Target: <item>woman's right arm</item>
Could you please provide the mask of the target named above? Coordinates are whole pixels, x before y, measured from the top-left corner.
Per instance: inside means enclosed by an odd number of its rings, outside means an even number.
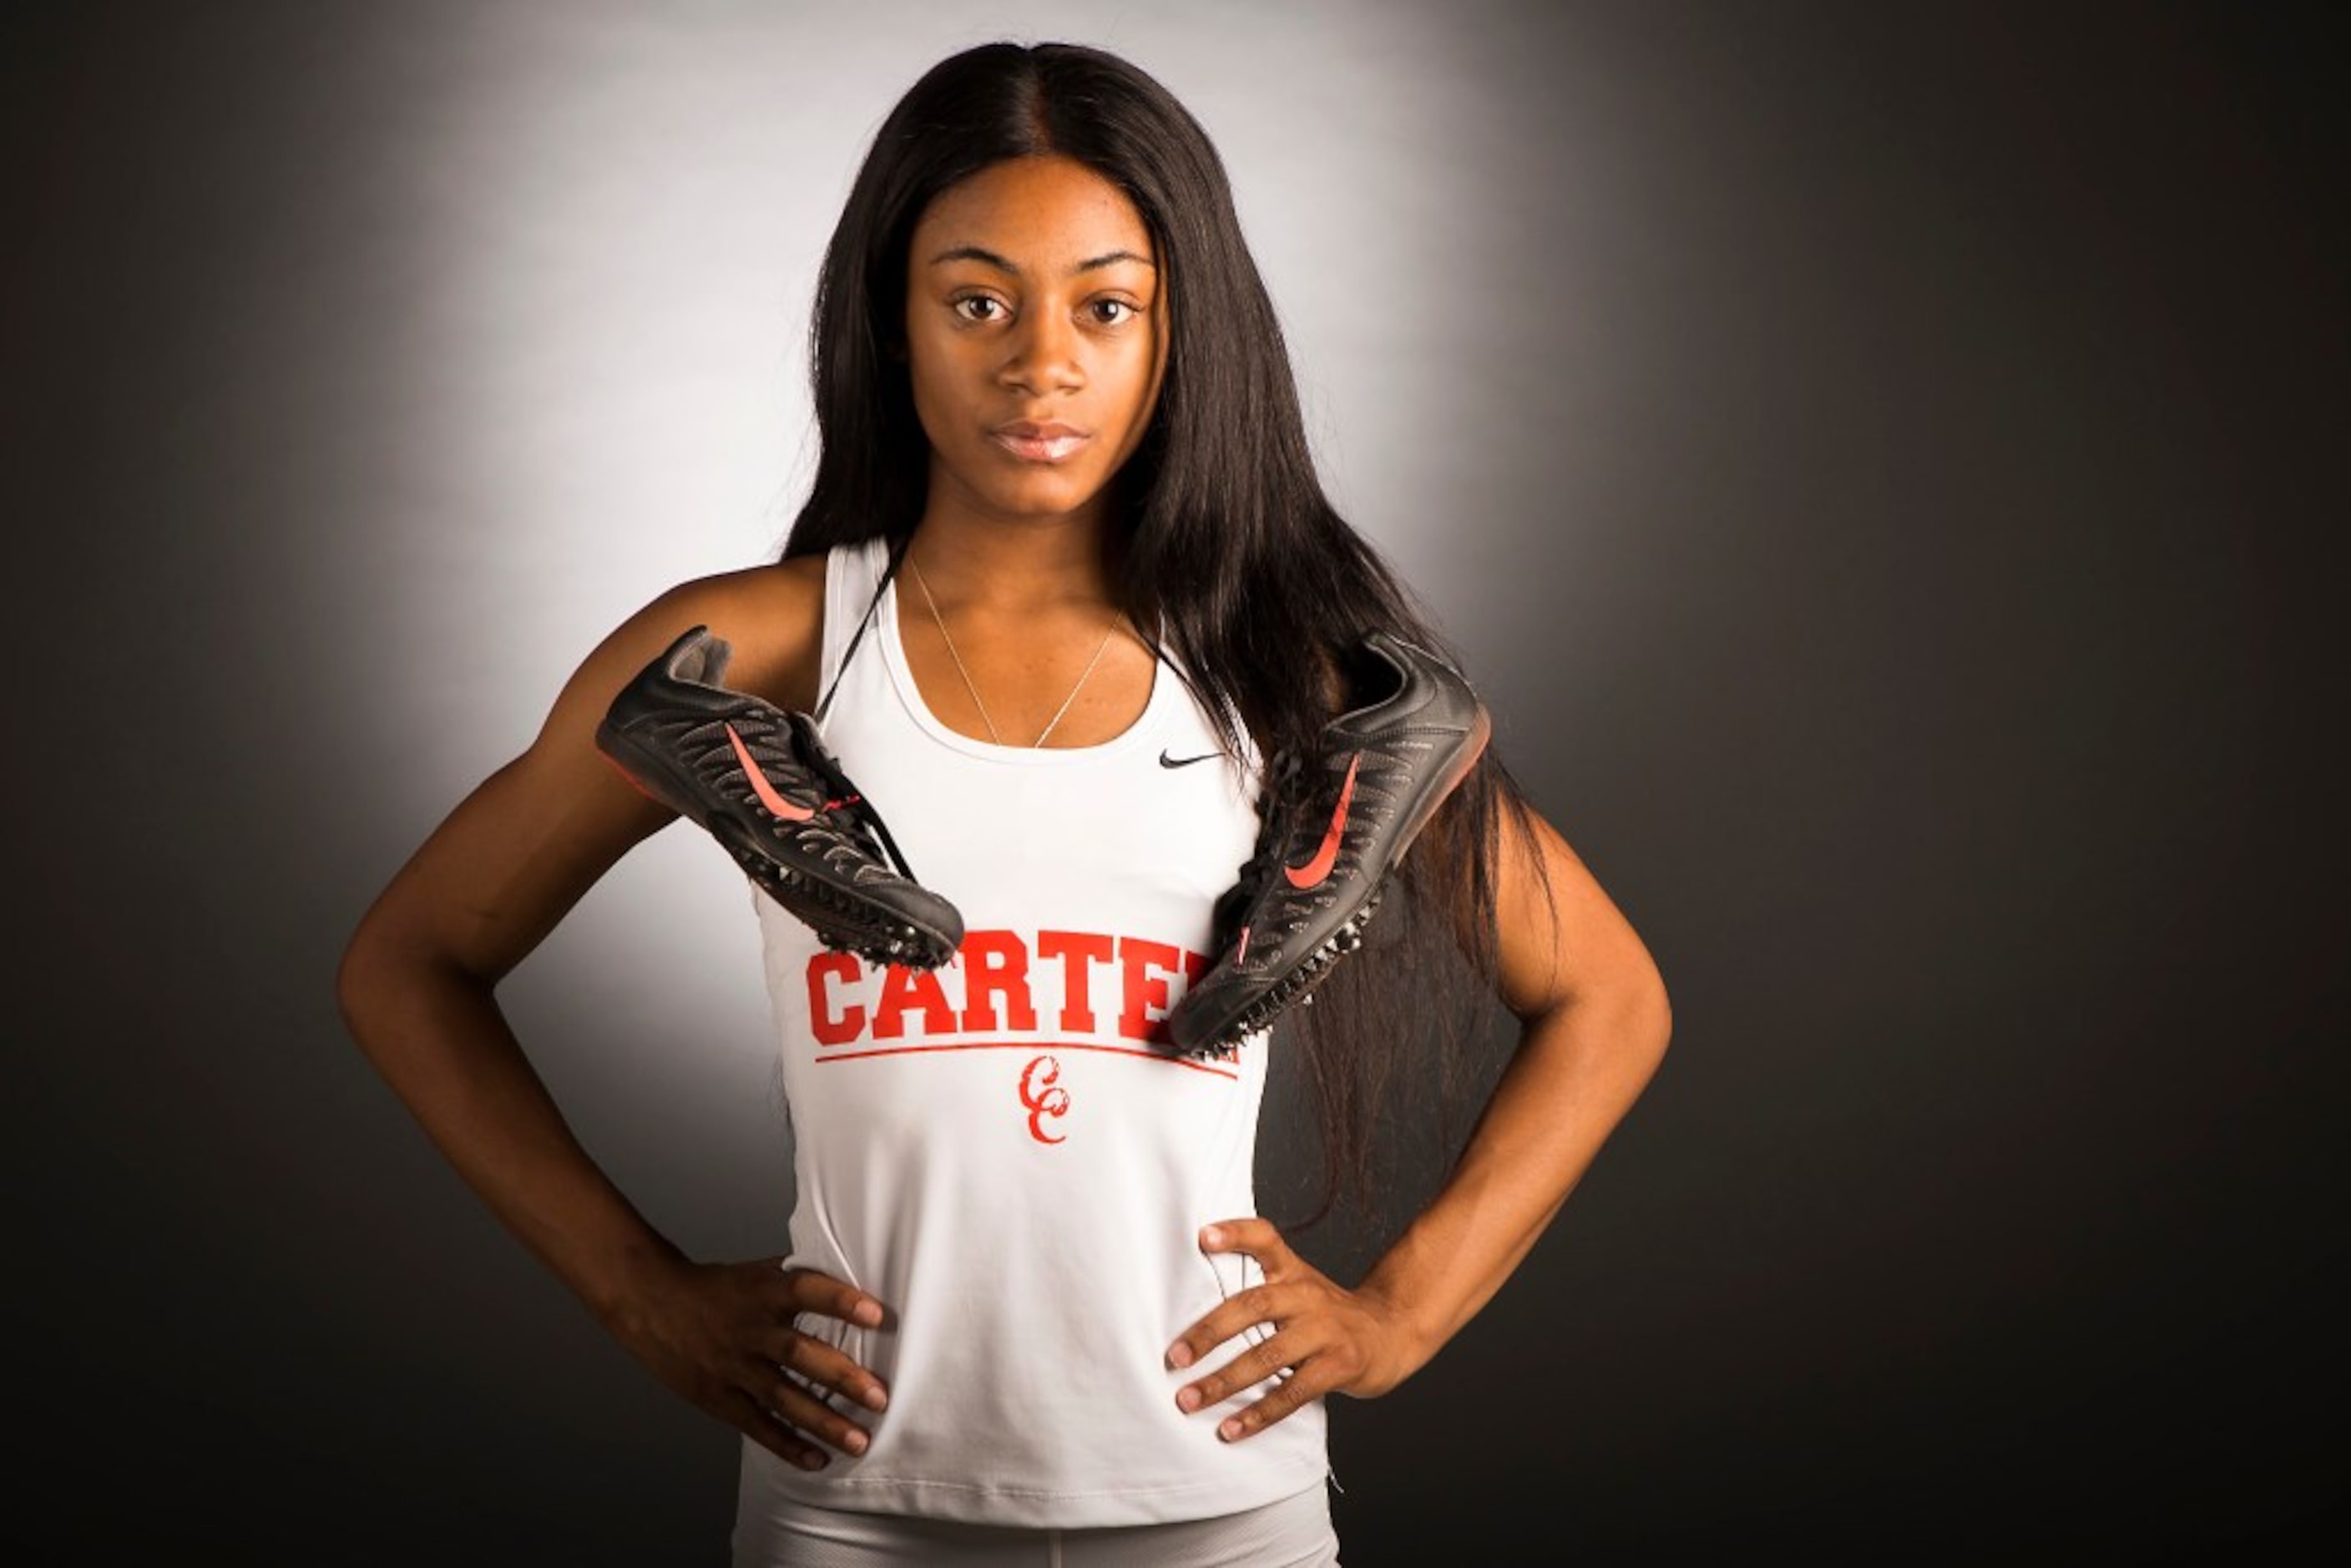
[[[656,599],[605,638],[568,681],[530,747],[475,788],[401,868],[358,924],[337,973],[337,998],[352,1037],[448,1160],[507,1228],[673,1390],[799,1464],[822,1455],[770,1417],[770,1411],[842,1447],[856,1447],[846,1422],[777,1374],[785,1365],[873,1405],[880,1383],[789,1325],[800,1309],[878,1323],[882,1305],[838,1281],[778,1270],[777,1259],[728,1266],[695,1264],[643,1217],[580,1145],[498,1008],[494,989],[626,851],[674,818],[638,791],[595,749],[592,733],[616,693],[689,625],[706,622],[738,649],[725,679],[740,690],[798,691],[821,610],[778,632],[772,577],[752,616],[744,573],[687,582]],[[759,631],[757,645],[728,627]]]

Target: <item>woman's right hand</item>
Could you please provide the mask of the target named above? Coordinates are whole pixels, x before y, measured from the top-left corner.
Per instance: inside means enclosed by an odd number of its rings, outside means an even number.
[[[810,1436],[852,1455],[864,1452],[871,1432],[831,1408],[823,1396],[835,1393],[877,1412],[886,1407],[887,1392],[878,1376],[831,1344],[793,1326],[799,1313],[813,1312],[872,1329],[884,1322],[883,1304],[857,1288],[811,1269],[782,1267],[781,1258],[731,1263],[677,1262],[606,1325],[672,1391],[797,1466],[812,1471],[829,1465],[831,1457]]]

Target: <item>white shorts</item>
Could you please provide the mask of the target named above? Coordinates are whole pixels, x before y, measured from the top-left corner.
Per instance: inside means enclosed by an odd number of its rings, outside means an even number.
[[[1340,1563],[1325,1485],[1319,1483],[1287,1499],[1240,1512],[1196,1520],[1130,1526],[1056,1529],[980,1524],[896,1514],[834,1510],[804,1505],[775,1493],[747,1493],[733,1534],[734,1568],[904,1568],[904,1564],[954,1564],[967,1568],[1328,1568]]]

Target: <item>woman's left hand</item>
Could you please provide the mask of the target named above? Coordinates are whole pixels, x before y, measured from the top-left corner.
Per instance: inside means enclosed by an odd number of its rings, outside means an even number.
[[[1249,1437],[1328,1392],[1371,1398],[1392,1390],[1422,1364],[1407,1327],[1394,1306],[1367,1292],[1347,1291],[1296,1254],[1270,1221],[1249,1216],[1204,1227],[1199,1240],[1204,1252],[1240,1252],[1258,1260],[1264,1282],[1233,1295],[1186,1330],[1165,1354],[1168,1366],[1179,1369],[1198,1363],[1217,1346],[1262,1322],[1276,1332],[1176,1392],[1177,1406],[1188,1413],[1209,1409],[1234,1394],[1279,1375],[1282,1381],[1265,1396],[1219,1423],[1219,1437],[1229,1442]]]

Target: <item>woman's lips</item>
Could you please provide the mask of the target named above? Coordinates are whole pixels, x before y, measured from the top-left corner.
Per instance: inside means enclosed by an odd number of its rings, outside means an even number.
[[[1089,435],[1061,425],[1034,425],[1023,423],[1000,428],[990,433],[990,438],[1009,453],[1024,461],[1051,464],[1064,461],[1092,439]]]

